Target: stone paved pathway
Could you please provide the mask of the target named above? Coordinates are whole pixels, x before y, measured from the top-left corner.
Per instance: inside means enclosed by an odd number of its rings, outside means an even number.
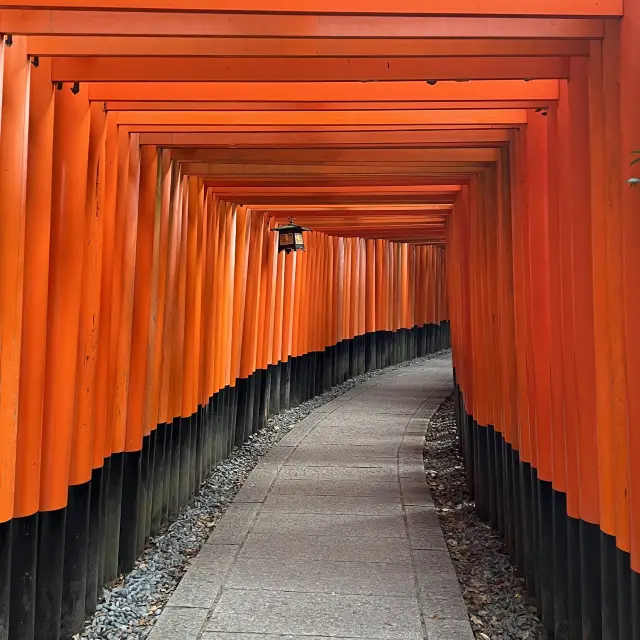
[[[466,610],[426,484],[423,469],[423,438],[427,422],[452,389],[451,358],[443,356],[371,379],[315,411],[296,426],[260,461],[182,580],[148,639],[158,640],[306,640],[358,638],[396,640],[473,640]]]

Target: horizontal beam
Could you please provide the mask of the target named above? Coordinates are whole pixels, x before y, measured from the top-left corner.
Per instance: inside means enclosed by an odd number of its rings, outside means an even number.
[[[355,146],[364,147],[386,145],[399,145],[411,147],[418,147],[426,145],[454,144],[467,145],[504,144],[510,140],[509,131],[504,129],[484,129],[480,130],[436,131],[408,131],[348,132],[283,132],[271,133],[267,132],[245,133],[140,133],[140,144],[154,144],[161,147],[222,147],[250,145],[277,145],[288,146],[295,145],[303,147],[315,146],[321,148],[343,146]]]
[[[335,185],[325,186],[312,185],[280,186],[263,186],[257,187],[246,185],[242,185],[233,189],[237,193],[252,195],[258,194],[271,196],[288,195],[295,197],[297,195],[331,195],[336,193],[358,195],[415,194],[423,194],[446,193],[455,194],[461,191],[461,187],[457,185],[438,183],[440,184],[426,184],[366,186],[349,184],[342,186]],[[221,192],[230,190],[224,185],[217,182],[217,189]],[[318,207],[310,207],[309,210],[313,210]],[[323,203],[322,208],[327,208]]]
[[[75,9],[89,7],[95,9],[114,9],[125,10],[190,12],[194,11],[277,12],[308,14],[330,13],[337,14],[426,15],[505,15],[521,16],[528,15],[569,16],[621,16],[623,11],[623,0],[538,0],[534,3],[515,3],[511,0],[442,0],[426,3],[419,0],[399,0],[390,4],[387,0],[281,0],[266,2],[262,0],[216,0],[215,3],[207,0],[81,0],[2,0],[0,8],[54,9]]]
[[[333,149],[256,148],[250,149],[180,149],[172,151],[172,158],[185,162],[229,163],[262,162],[276,165],[280,163],[313,163],[324,164],[375,163],[440,162],[463,161],[484,162],[497,161],[500,156],[500,150],[495,148],[439,148],[417,149]]]
[[[430,194],[424,195],[416,194],[406,195],[400,194],[376,195],[372,196],[362,195],[355,196],[348,194],[323,194],[318,196],[284,195],[279,196],[271,195],[250,195],[231,191],[226,192],[216,192],[220,199],[239,204],[268,209],[285,203],[308,204],[356,203],[377,205],[381,203],[397,204],[404,203],[413,204],[417,203],[432,204],[453,204],[454,196],[448,198]],[[209,187],[209,183],[205,178],[204,184]]]
[[[534,80],[530,82],[518,80],[459,82],[444,82],[432,86],[423,81],[417,82],[372,83],[352,82],[315,84],[311,82],[287,83],[258,82],[254,83],[231,82],[203,83],[119,83],[100,83],[89,85],[89,99],[95,101],[166,101],[168,97],[175,101],[209,101],[340,102],[354,102],[387,101],[391,97],[396,101],[454,101],[557,100],[559,95],[557,80]]]
[[[478,57],[471,60],[464,58],[229,58],[153,58],[145,57],[131,58],[121,57],[53,58],[50,77],[55,82],[261,82],[266,79],[276,82],[386,82],[409,81],[560,79],[569,77],[569,59],[565,57],[537,57]]]
[[[424,175],[445,175],[449,172],[458,173],[474,173],[480,167],[475,162],[438,162],[417,164],[413,166],[395,164],[365,165],[311,165],[289,164],[276,165],[268,164],[233,164],[211,163],[183,163],[182,168],[184,173],[203,177],[228,176],[238,177],[253,176],[276,176],[283,179],[289,176],[300,176],[307,177],[319,175],[328,176],[342,175],[350,177],[363,175],[379,178],[385,178],[389,176],[416,177]]]
[[[173,57],[362,57],[495,56],[584,56],[589,54],[589,41],[556,39],[544,40],[501,39],[421,39],[377,38],[366,39],[276,38],[236,38],[196,37],[190,38],[94,36],[85,37],[65,36],[32,36],[28,38],[27,51],[30,55],[49,57],[67,56],[134,57],[144,56]]]
[[[118,112],[116,121],[122,125],[151,125],[155,124],[172,125],[264,125],[268,126],[279,125],[397,125],[405,126],[416,125],[448,125],[499,124],[518,125],[527,123],[527,110],[508,110],[445,110],[358,112],[338,111],[316,112],[173,112],[155,112],[151,111],[131,112]]]
[[[599,19],[534,17],[528,18],[429,17],[403,16],[288,15],[227,13],[185,13],[132,11],[128,12],[93,10],[43,10],[5,9],[0,14],[0,32],[22,35],[65,35],[86,36],[93,35],[159,37],[179,36],[188,37],[217,37],[380,38],[422,38],[601,39],[604,33],[603,21]]]
[[[279,110],[290,111],[295,110],[316,111],[347,110],[351,111],[366,110],[376,111],[387,110],[461,109],[534,109],[548,107],[551,100],[529,100],[517,101],[509,101],[457,102],[453,101],[443,102],[321,102],[314,103],[310,102],[186,102],[164,101],[159,102],[141,101],[137,102],[117,101],[105,102],[106,111],[250,111]]]
[[[294,210],[296,215],[333,214],[333,213],[349,215],[355,212],[360,214],[365,213],[372,215],[379,213],[383,215],[394,215],[414,211],[423,212],[450,211],[449,205],[403,205],[389,206],[389,205],[378,207],[367,205],[354,205],[348,206],[342,205],[298,206],[293,205],[289,206],[282,206],[277,209],[273,209],[269,211],[270,215],[288,217]],[[428,189],[439,191],[461,191],[460,185],[429,185]],[[425,185],[420,185],[423,189]]]
[[[231,176],[223,176],[207,178],[207,184],[218,191],[236,191],[240,189],[260,193],[265,189],[293,189],[293,195],[300,193],[300,189],[314,188],[323,192],[348,192],[354,188],[361,188],[366,187],[365,192],[369,191],[373,188],[378,189],[382,188],[397,191],[396,187],[409,187],[440,186],[444,184],[455,186],[466,184],[470,174],[466,173],[452,173],[448,172],[438,175],[425,174],[418,177],[404,176],[388,176],[382,184],[376,177],[362,176],[353,176],[346,178],[342,176],[289,176],[286,180],[276,177],[263,176],[235,178]],[[477,170],[474,174],[484,173],[484,168]],[[292,204],[282,202],[278,208]],[[309,206],[315,206],[317,203],[305,203]],[[349,205],[354,206],[359,204],[356,202]],[[323,208],[329,203],[322,203]],[[368,207],[372,203],[366,203]],[[402,203],[404,207],[408,203]],[[388,206],[389,202],[383,205]]]

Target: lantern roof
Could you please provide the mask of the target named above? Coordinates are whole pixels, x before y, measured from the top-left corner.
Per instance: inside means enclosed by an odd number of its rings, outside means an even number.
[[[286,233],[292,233],[304,231],[310,231],[310,229],[297,225],[294,221],[293,217],[291,217],[286,225],[280,227],[276,227],[271,230]]]

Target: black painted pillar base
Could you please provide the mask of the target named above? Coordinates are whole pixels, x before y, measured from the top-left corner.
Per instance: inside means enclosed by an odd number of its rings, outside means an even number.
[[[10,591],[11,577],[11,555],[12,525],[12,521],[0,522],[0,640],[8,640],[9,636]]]
[[[89,509],[91,489],[90,482],[69,487],[65,534],[65,542],[60,634],[64,638],[72,636],[82,629],[85,616],[86,582],[89,521]],[[136,517],[132,519],[135,524]]]
[[[631,573],[631,601],[632,623],[632,640],[640,640],[640,573],[632,570]]]
[[[291,359],[290,359],[285,362],[281,363],[280,395],[280,411],[284,411],[290,407],[290,399],[291,377],[292,372]]]
[[[601,582],[601,563],[597,560],[601,559],[600,540],[600,530],[597,525],[580,520],[580,552],[581,574],[582,624],[582,635],[584,640],[599,640],[602,636]]]
[[[632,608],[632,576],[633,572],[630,565],[630,554],[617,548],[616,559],[617,587],[618,621],[618,630],[620,638],[633,637],[633,607],[638,608],[638,602],[634,603]],[[640,627],[638,630],[640,634]]]
[[[618,601],[617,550],[615,537],[600,531],[601,587],[602,604],[601,609],[602,620],[601,624],[602,634],[602,640],[615,640],[619,639],[618,610]]]
[[[122,487],[123,498],[121,507],[120,536],[118,562],[118,571],[122,573],[133,569],[137,555],[137,529],[139,513],[142,451],[126,452],[124,456]]]
[[[66,508],[53,511],[40,513],[40,519],[38,531],[38,563],[36,583],[35,639],[59,640],[60,636],[61,610],[63,587],[63,575],[65,548]]]
[[[151,518],[150,531],[151,535],[155,535],[160,529],[162,525],[164,486],[164,478],[168,476],[169,469],[167,465],[166,450],[166,441],[167,425],[163,423],[158,425],[156,429],[156,450],[154,460],[154,479],[151,500]]]
[[[101,533],[104,527],[103,518],[103,468],[93,470],[90,483],[91,489],[89,500],[89,527],[87,545],[87,563],[85,609],[85,615],[92,615],[95,611],[97,600],[101,591],[100,566],[101,545],[102,537]]]
[[[7,637],[13,640],[22,640],[33,639],[35,619],[36,580],[39,513],[26,517],[16,518],[0,527],[0,545],[9,541],[2,541],[2,527],[5,526],[10,534],[11,550],[11,567],[10,574],[5,568],[4,573],[0,573],[0,602],[0,612],[2,609],[2,597],[6,598],[5,606],[11,605],[5,614],[8,618],[8,622],[2,622],[4,616],[0,613],[0,638]],[[3,636],[2,630],[5,626],[7,635]],[[0,557],[3,552],[0,547]]]
[[[268,417],[271,387],[271,380],[272,372],[270,368],[259,370],[260,390],[256,426],[256,431],[259,431],[265,428]]]
[[[321,355],[322,359],[322,391],[325,392],[329,390],[333,383],[333,347],[331,346],[325,348]]]
[[[191,416],[186,416],[174,421],[178,426],[179,458],[178,500],[178,512],[183,505],[187,503],[191,494],[190,488],[191,460]]]
[[[275,365],[270,365],[271,377],[271,385],[269,401],[270,401],[269,408],[269,416],[277,415],[281,410],[281,370],[282,372],[281,364],[277,364]]]
[[[118,568],[121,511],[123,478],[124,453],[116,453],[111,455],[109,469],[109,481],[106,493],[106,517],[104,579],[104,584],[110,584],[117,578]]]
[[[538,526],[539,538],[538,566],[540,589],[540,611],[543,624],[549,633],[553,633],[555,626],[554,599],[554,544],[553,537],[554,533],[553,524],[553,488],[551,482],[538,480],[537,485],[539,528]]]
[[[569,599],[567,550],[568,546],[567,529],[567,519],[566,512],[567,506],[566,495],[558,491],[554,491],[552,495],[553,503],[553,559],[554,571],[553,575],[554,581],[553,587],[554,605],[554,629],[556,638],[563,638],[568,637],[569,629]]]

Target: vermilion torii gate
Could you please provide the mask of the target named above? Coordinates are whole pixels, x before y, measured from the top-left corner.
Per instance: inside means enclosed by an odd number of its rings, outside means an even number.
[[[147,539],[192,496],[203,476],[272,414],[352,374],[452,344],[458,391],[458,421],[469,477],[480,515],[499,529],[550,631],[573,638],[640,638],[640,476],[637,469],[640,398],[639,191],[629,187],[631,152],[640,148],[640,4],[632,0],[497,0],[397,1],[119,0],[0,1],[0,640],[69,638],[94,609],[100,586],[131,566]],[[278,255],[272,228],[292,217],[308,228],[305,254]]]

